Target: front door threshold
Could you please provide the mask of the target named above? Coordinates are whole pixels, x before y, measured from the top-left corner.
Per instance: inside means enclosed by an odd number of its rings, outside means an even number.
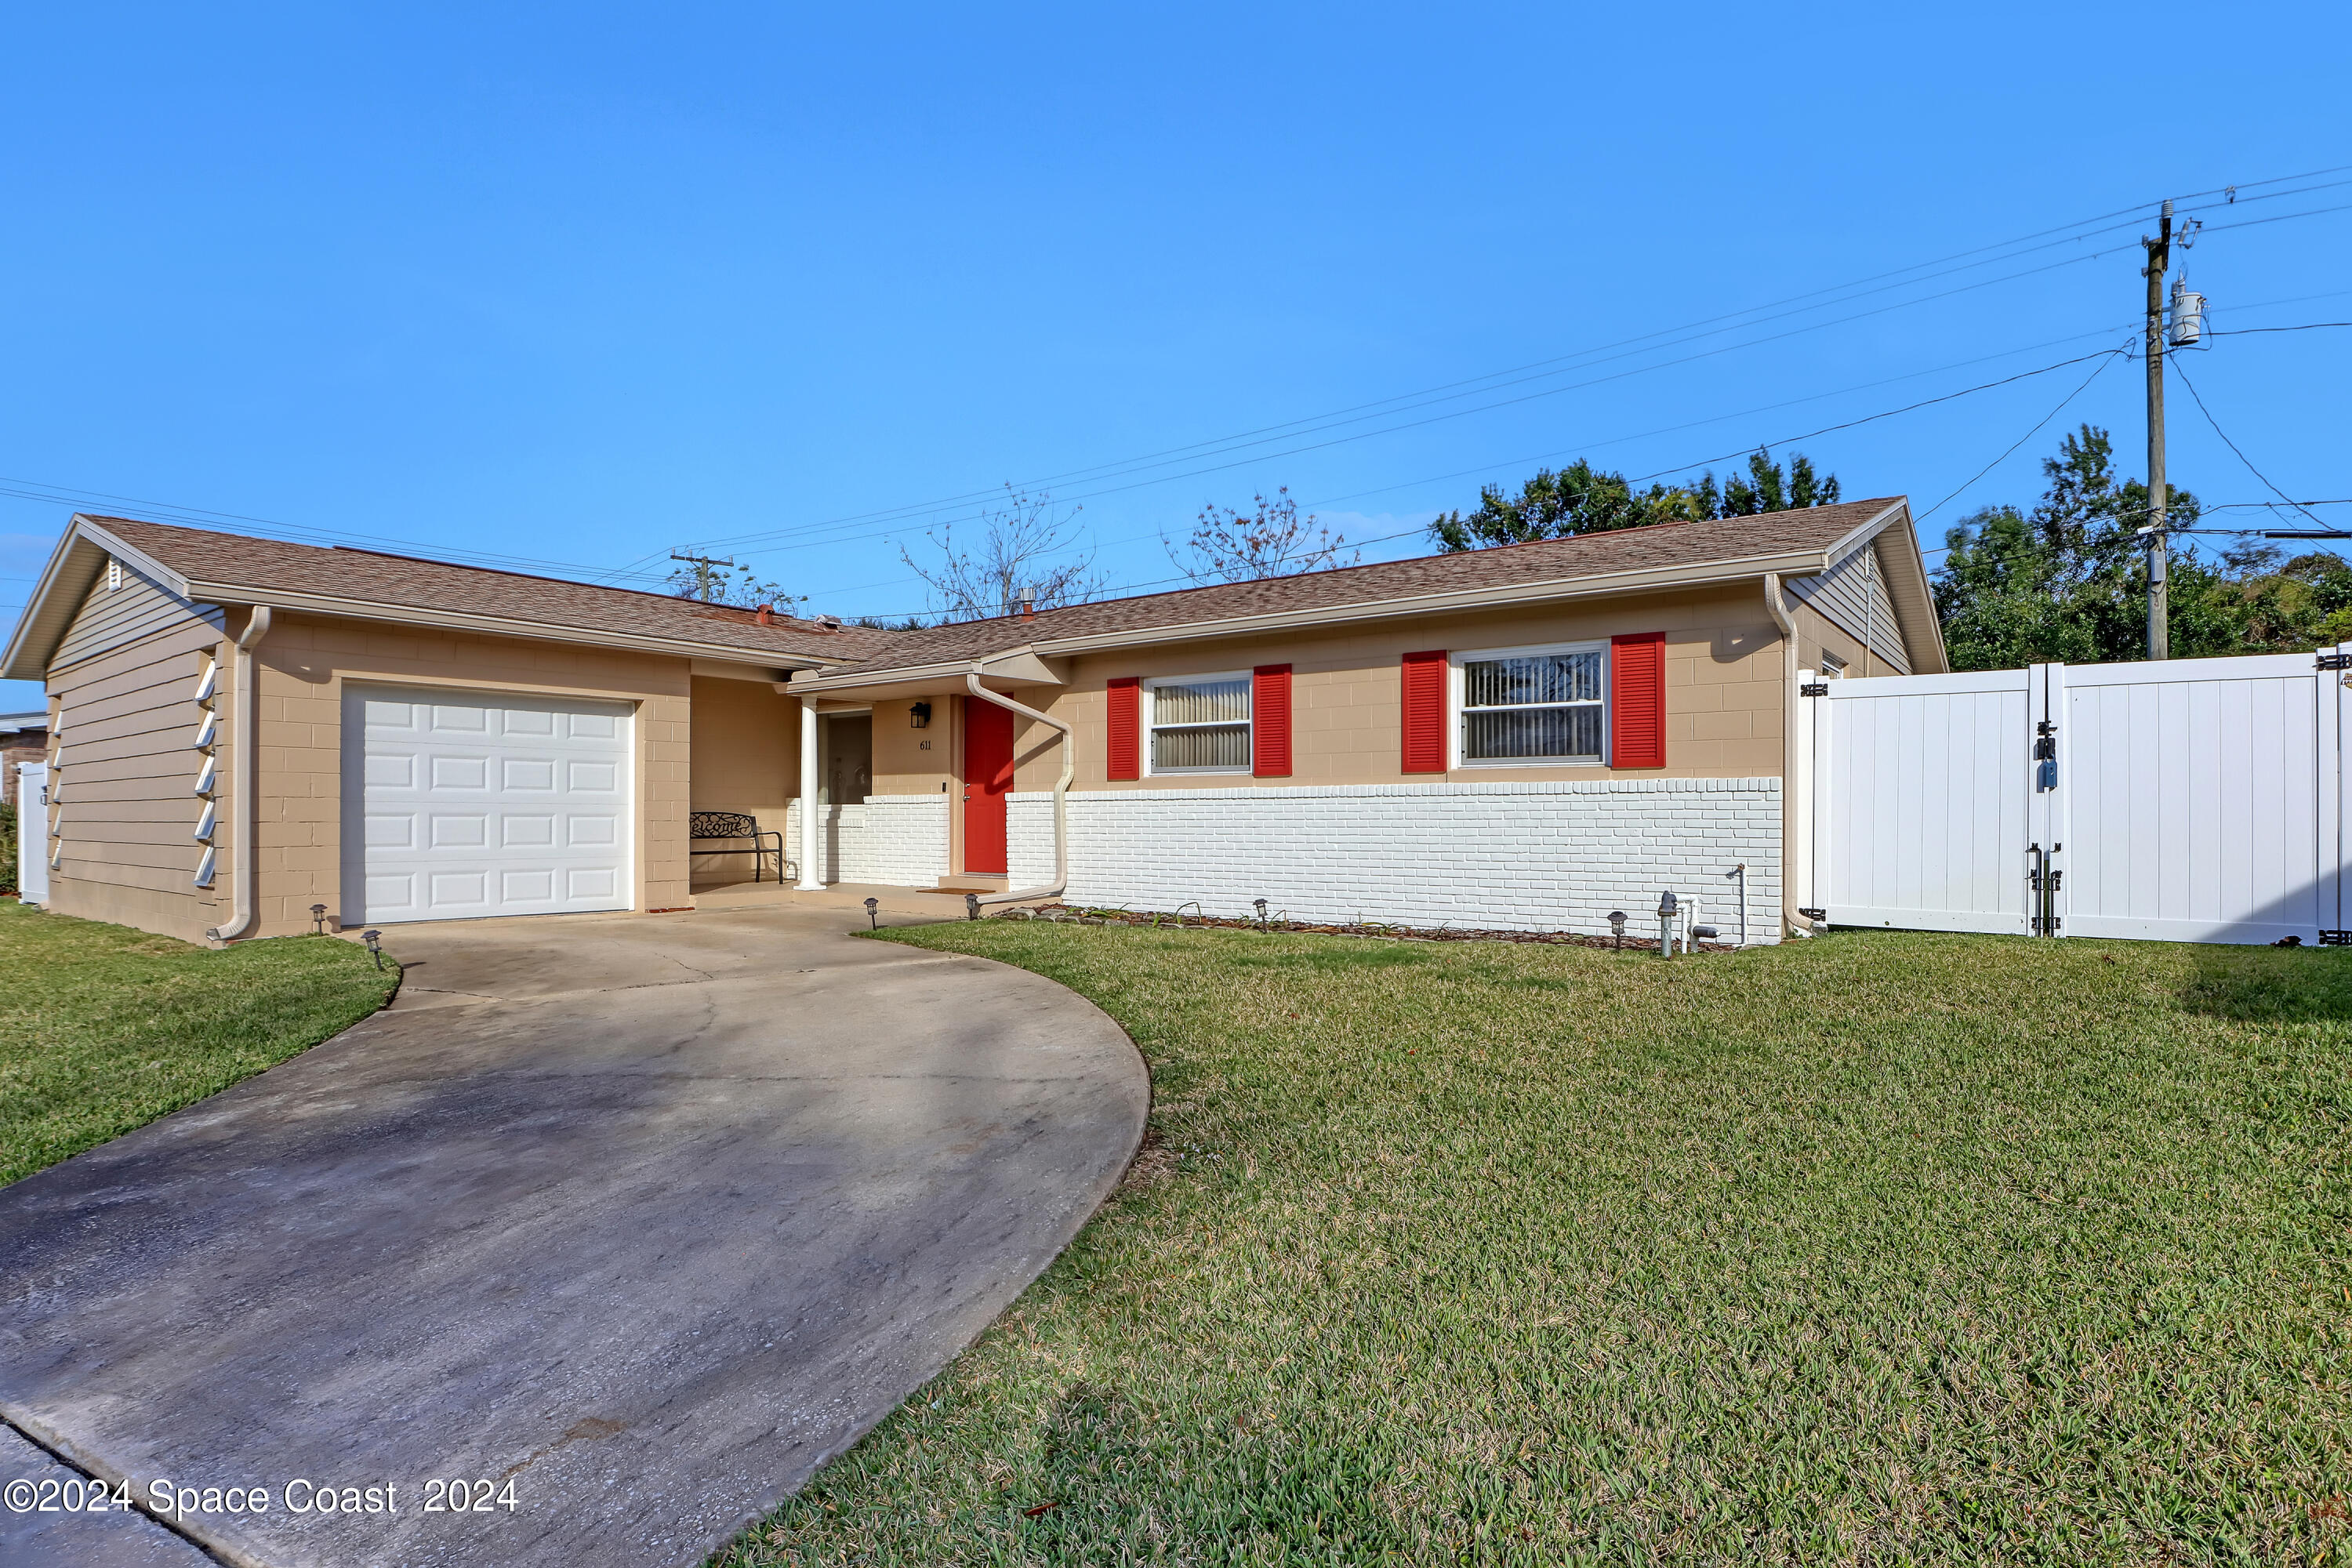
[[[938,890],[945,892],[991,892],[1005,890],[1009,885],[1009,876],[975,873],[965,873],[940,877],[937,884]]]

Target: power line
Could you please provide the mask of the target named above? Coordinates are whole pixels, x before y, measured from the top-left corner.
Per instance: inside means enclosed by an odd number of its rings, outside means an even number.
[[[1782,315],[1801,313],[1803,310],[1822,309],[1865,297],[1866,293],[1849,293],[1874,282],[1975,256],[1983,258],[1926,278],[1915,278],[1885,287],[1906,287],[1971,267],[1991,264],[2032,252],[2015,248],[2051,234],[2067,234],[2077,239],[2089,237],[2077,231],[2102,232],[2090,226],[2101,224],[2107,218],[2126,214],[2137,214],[2144,209],[2137,206],[2048,230],[1922,263],[1803,294],[1790,296],[1782,300],[1704,319],[1683,327],[1666,329],[1523,365],[1423,390],[1354,405],[1327,414],[1262,426],[1230,437],[1161,450],[1129,459],[1070,470],[1017,483],[1015,488],[1028,489],[1073,479],[1088,483],[1171,465],[1192,458],[1242,450],[1370,419],[1466,395],[1475,395],[1475,390],[1499,391],[1500,385],[1519,384],[1526,380],[1539,379],[1577,368],[1565,362],[1580,360],[1589,361],[1612,348],[1646,343],[1650,346],[1633,352],[1649,353],[1745,326],[1757,326],[1780,316],[1764,316],[1755,321],[1740,321],[1787,305],[1829,294],[1847,294],[1846,300],[1825,300],[1793,310],[1784,311]],[[996,493],[992,490],[963,492],[930,501],[866,512],[847,514],[814,522],[735,535],[720,536],[698,542],[709,545],[754,544],[765,540],[795,539],[802,542],[775,548],[795,548],[809,544],[843,542],[846,537],[887,537],[916,531],[914,527],[885,529],[869,535],[849,535],[821,539],[810,537],[862,522],[906,522],[911,524],[927,517],[935,519],[938,513]],[[2069,258],[1998,279],[1987,279],[1883,308],[1886,310],[1901,309],[1976,289],[1990,286],[2081,261],[2095,259],[2115,250],[2128,248],[2128,245],[2119,245],[2109,249]],[[1640,374],[1706,357],[1714,353],[1731,352],[1738,347],[1756,346],[1802,331],[1816,331],[1865,318],[1884,310],[1864,312],[1759,339],[1655,365],[1644,366],[1628,374]],[[1495,403],[1435,417],[1451,418],[1507,406],[1536,397],[1585,388],[1617,377],[1610,377]],[[2233,200],[2208,203],[2207,209],[2278,198],[2352,183],[2341,180],[2320,185],[2305,186],[2294,191],[2272,192],[2266,195],[2239,196]],[[2352,169],[2350,164],[2234,187],[2241,192],[2263,184],[2289,184]],[[1143,484],[1165,482],[1213,473],[1241,465],[1237,462],[1193,469],[1186,473],[1164,475],[1139,482]],[[1421,426],[1434,420],[1425,420],[1385,427],[1345,439],[1362,439]],[[1279,453],[1263,454],[1267,457],[1295,456],[1339,443],[1323,442]],[[1074,499],[1081,500],[1141,487],[1139,483],[1093,490]],[[1662,343],[1651,340],[1671,337],[1677,332],[1696,332],[1694,335]],[[1981,253],[2008,250],[2009,256],[1986,256]],[[2216,226],[2216,229],[2244,226],[2243,224]],[[2223,195],[2232,188],[2226,187],[2209,195]],[[1505,381],[1503,377],[1520,376],[1517,382]],[[1736,324],[1720,328],[1715,324],[1728,321]],[[2047,244],[2030,247],[2037,250],[2050,247]],[[1697,329],[1712,327],[1714,331],[1694,331]],[[2287,218],[2311,214],[2288,214]],[[1532,375],[1522,375],[1521,372],[1538,372]],[[1458,390],[1465,387],[1475,389],[1470,393]],[[950,522],[966,519],[955,517]],[[1884,289],[1866,291],[1884,292]],[[2051,244],[2067,242],[2063,239]]]
[[[2087,377],[1998,457],[1914,520],[1915,527],[1920,524],[1981,479],[2044,427],[2089,386],[2118,355],[2128,353],[2128,349],[2117,349],[2101,356]]]
[[[2324,521],[2297,503],[2259,469],[2219,425],[2175,355],[2173,368],[2215,432],[2252,474],[2279,499],[2300,510],[2315,523],[2327,527]]]
[[[1791,436],[1781,437],[1715,456],[1695,459],[1629,479],[1628,483],[1640,483],[1678,473],[1682,473],[1757,450],[1786,446],[1822,435],[1874,422],[1999,387],[2091,360],[2101,361],[2100,370],[2105,368],[2105,363],[2130,351],[2123,349],[2108,349],[2091,355],[2076,356],[2029,371],[1889,409]],[[1392,534],[1357,542],[1359,547],[1426,532],[1426,523]],[[1169,578],[1119,585],[1119,593],[1185,579]],[[867,614],[903,616],[937,613],[928,609],[921,611],[897,610]],[[2079,387],[2064,402],[2070,402],[2082,391]],[[2044,424],[2058,412],[2054,410],[2041,422]]]

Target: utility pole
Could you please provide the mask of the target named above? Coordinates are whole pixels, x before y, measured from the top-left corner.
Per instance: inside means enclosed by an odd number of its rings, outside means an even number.
[[[2149,659],[2168,659],[2168,569],[2164,389],[2165,336],[2163,287],[2172,237],[2173,203],[2168,198],[2163,205],[2159,233],[2156,238],[2142,237],[2147,255],[2146,279],[2146,348],[2148,517],[2143,531],[2147,542],[2148,562],[2147,641]]]
[[[671,552],[669,559],[693,565],[696,583],[696,596],[707,602],[710,597],[710,589],[717,577],[719,569],[734,567],[732,560]]]

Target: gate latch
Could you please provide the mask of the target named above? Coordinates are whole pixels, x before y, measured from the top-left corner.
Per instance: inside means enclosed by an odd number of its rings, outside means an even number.
[[[1804,682],[1801,687],[1801,695],[1808,698],[1823,697],[1828,696],[1830,689],[1828,682]]]
[[[2352,656],[2341,653],[2321,653],[2316,656],[2316,669],[2323,671],[2352,669]]]
[[[2323,930],[2318,932],[2319,943],[2324,946],[2344,946],[2352,945],[2352,931],[2343,930]]]

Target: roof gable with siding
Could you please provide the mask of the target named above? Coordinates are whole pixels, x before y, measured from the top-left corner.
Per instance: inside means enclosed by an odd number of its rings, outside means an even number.
[[[1850,552],[1827,572],[1789,582],[1790,595],[1827,618],[1901,674],[1911,674],[1914,668],[1902,635],[1900,622],[1888,590],[1885,564],[1874,542]]]
[[[204,621],[217,634],[225,628],[226,616],[217,606],[193,603],[126,563],[116,562],[114,572],[100,574],[61,639],[49,667],[54,670],[66,668],[155,634],[192,622]]]

